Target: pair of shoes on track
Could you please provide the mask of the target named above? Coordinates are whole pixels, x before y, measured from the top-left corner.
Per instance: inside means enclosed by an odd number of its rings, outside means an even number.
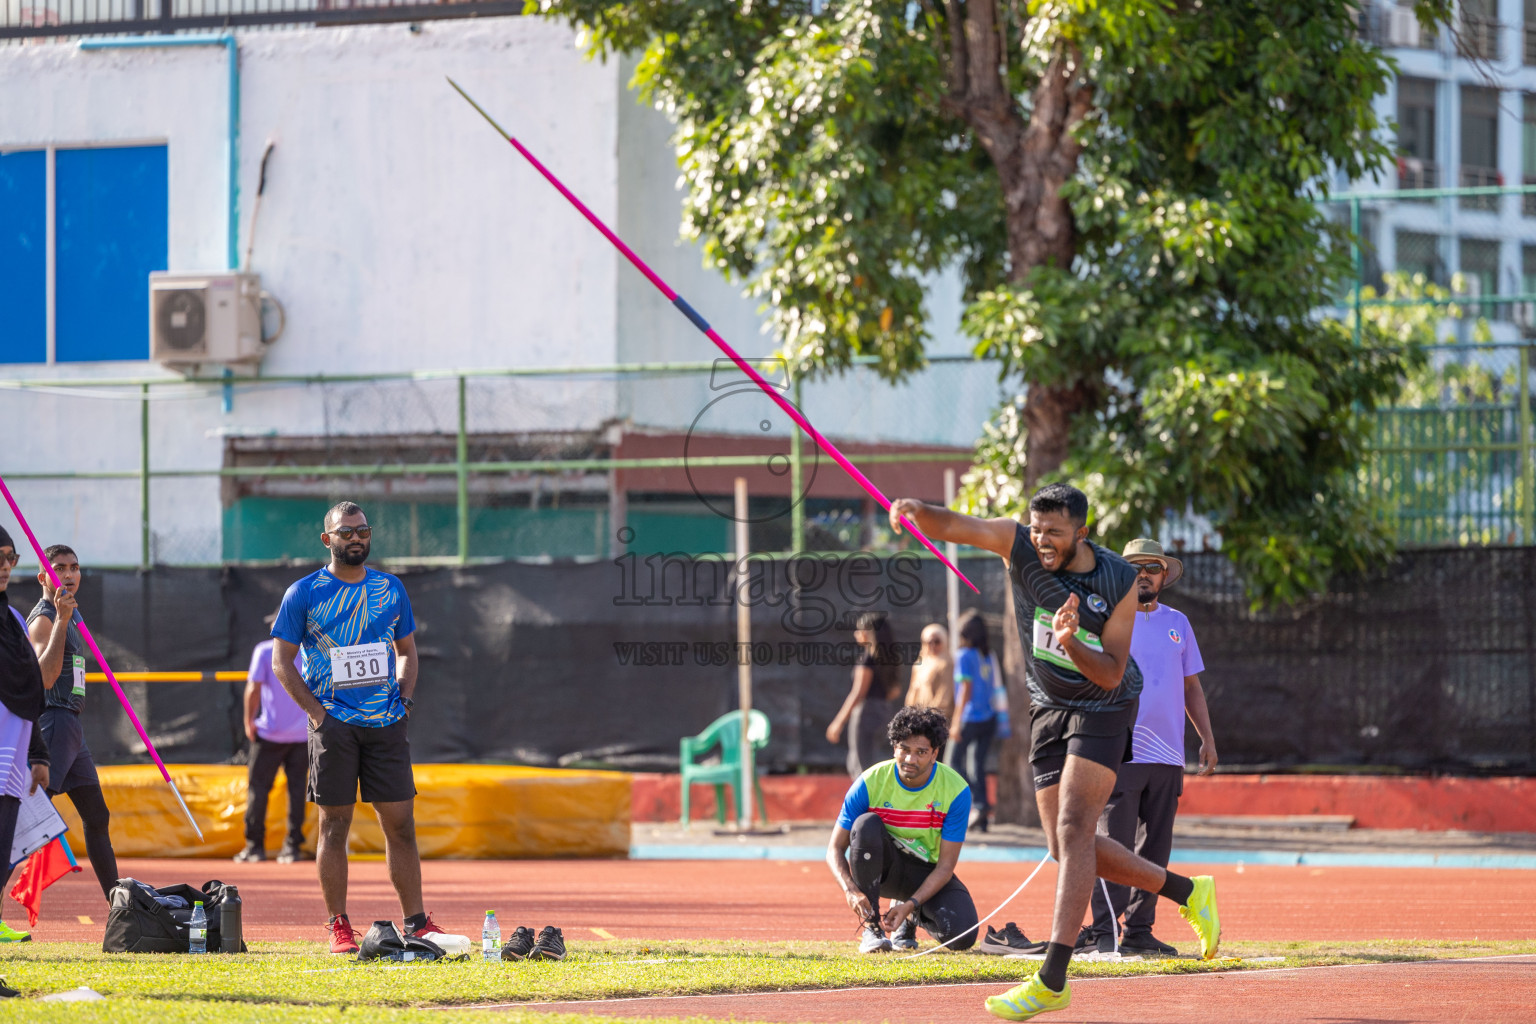
[[[267,859],[264,846],[250,842],[242,851],[233,858],[234,862],[246,863],[263,862]],[[277,856],[276,861],[283,864],[295,863],[303,858],[301,847],[291,841],[286,842]]]
[[[566,952],[561,929],[553,926],[545,926],[536,936],[530,927],[518,926],[501,949],[501,959],[505,961],[538,960],[560,961],[564,959]]]
[[[351,955],[359,952],[359,941],[357,933],[346,916],[342,915],[331,919],[327,926],[330,933],[330,953],[340,955]],[[434,937],[448,934],[444,930],[437,926],[429,914],[425,924],[421,927],[408,933],[410,937],[436,941]]]
[[[1070,1003],[1070,983],[1058,992],[1047,987],[1036,973],[1023,983],[999,995],[989,997],[985,1003],[987,1011],[997,1017],[1012,1021],[1026,1021],[1039,1014],[1067,1007]],[[1197,876],[1192,879],[1194,888],[1189,900],[1179,908],[1179,913],[1194,929],[1200,940],[1201,959],[1212,960],[1217,953],[1221,934],[1215,894],[1214,879],[1210,876]]]
[[[1002,929],[995,929],[988,924],[984,937],[975,947],[980,952],[994,955],[1031,954],[1039,954],[1045,951],[1046,942],[1031,942],[1015,923],[1010,921],[1006,923]]]

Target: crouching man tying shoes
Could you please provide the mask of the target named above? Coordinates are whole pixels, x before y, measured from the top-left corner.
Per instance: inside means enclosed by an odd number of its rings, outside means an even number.
[[[895,757],[868,768],[853,782],[830,838],[826,861],[848,904],[864,925],[859,951],[865,953],[918,948],[915,928],[919,925],[941,944],[959,936],[949,949],[966,951],[976,943],[977,910],[968,889],[954,874],[966,832],[972,801],[966,782],[956,771],[936,760],[949,734],[948,720],[937,709],[909,706],[897,712],[886,730]],[[983,947],[1006,945],[1002,934],[990,930]],[[893,900],[883,918],[878,910],[881,896]]]

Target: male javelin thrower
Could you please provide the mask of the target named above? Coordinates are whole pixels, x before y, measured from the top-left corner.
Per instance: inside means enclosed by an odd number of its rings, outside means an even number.
[[[1128,756],[1142,678],[1129,652],[1137,603],[1136,572],[1123,558],[1087,540],[1088,501],[1082,492],[1063,483],[1042,487],[1029,501],[1029,527],[1009,518],[982,519],[906,498],[894,501],[889,510],[891,526],[899,534],[903,515],[932,539],[962,543],[992,551],[1006,560],[1031,697],[1031,766],[1036,799],[1050,852],[1060,864],[1051,936],[1040,971],[1022,984],[985,1001],[989,1013],[1018,1022],[1070,1005],[1066,972],[1096,876],[1171,898],[1198,935],[1204,960],[1215,956],[1220,934],[1213,878],[1179,876],[1133,854],[1117,841],[1096,834],[1097,823],[1115,784],[1119,765]]]

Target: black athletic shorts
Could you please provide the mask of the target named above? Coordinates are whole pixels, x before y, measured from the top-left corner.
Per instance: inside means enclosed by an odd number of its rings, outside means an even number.
[[[79,713],[66,708],[50,707],[44,709],[36,724],[48,749],[50,761],[48,794],[55,795],[86,786],[99,786],[99,776],[85,739]],[[24,748],[20,753],[24,765],[26,752]]]
[[[1106,711],[1046,708],[1035,706],[1031,708],[1031,750],[1030,761],[1035,791],[1058,785],[1067,755],[1079,756],[1115,771],[1132,756],[1132,732],[1137,716],[1138,705],[1134,702],[1129,707]]]
[[[347,723],[327,714],[317,730],[311,723],[308,735],[309,765],[307,800],[321,806],[350,806],[357,802],[360,787],[362,801],[370,803],[398,802],[413,798],[416,794],[407,734],[407,718],[380,728]]]

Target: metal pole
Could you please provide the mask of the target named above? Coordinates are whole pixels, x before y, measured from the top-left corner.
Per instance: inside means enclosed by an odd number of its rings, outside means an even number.
[[[957,650],[959,607],[959,595],[958,580],[953,574],[949,574],[946,580],[946,594],[947,622],[949,637],[949,649],[952,655]],[[944,496],[946,508],[952,508],[956,498],[956,476],[953,468],[944,470]],[[958,545],[954,542],[946,542],[946,554],[953,563],[958,557]]]
[[[800,429],[797,423],[792,429],[790,441],[791,531],[791,550],[797,554],[805,549],[804,535],[804,511],[801,499],[802,491],[802,461],[800,437]],[[793,400],[795,407],[804,412],[801,383],[797,374],[793,382]]]
[[[957,577],[951,573],[946,575],[946,602],[949,658],[953,659],[958,648],[959,590]],[[956,475],[952,467],[944,470],[944,496],[946,508],[953,508],[956,496]],[[958,545],[954,542],[946,542],[946,553],[952,562],[958,563]],[[957,744],[946,744],[944,758],[946,764],[953,765]],[[956,708],[955,713],[959,713],[961,709]]]
[[[468,468],[466,394],[466,378],[460,375],[457,379],[457,433],[456,456],[457,491],[457,556],[460,565],[466,564],[469,552]]]
[[[1519,450],[1522,486],[1522,521],[1525,544],[1536,543],[1536,508],[1532,505],[1536,498],[1536,477],[1533,473],[1532,438],[1531,434],[1532,424],[1529,387],[1530,361],[1530,347],[1522,345],[1519,350],[1519,418],[1520,440]]]
[[[141,437],[140,488],[141,539],[141,552],[140,567],[147,570],[151,564],[150,491],[150,438],[149,434],[150,412],[149,384],[141,385],[140,429]]]
[[[1356,347],[1360,346],[1362,339],[1361,307],[1363,280],[1363,257],[1359,239],[1360,225],[1360,199],[1357,197],[1350,200],[1351,226],[1351,245],[1355,274],[1353,289],[1353,339]]]
[[[743,476],[735,479],[734,511],[735,525],[735,552],[738,583],[736,592],[737,606],[737,649],[739,698],[741,717],[740,744],[741,777],[739,781],[742,813],[738,824],[741,829],[750,828],[753,818],[754,791],[752,783],[754,778],[753,749],[750,737],[750,723],[752,708],[751,643],[751,607],[748,599],[749,569],[748,506],[747,481]]]

